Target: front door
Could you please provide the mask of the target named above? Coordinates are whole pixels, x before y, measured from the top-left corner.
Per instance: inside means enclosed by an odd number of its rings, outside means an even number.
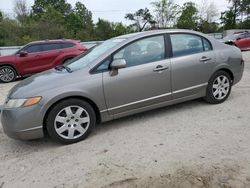
[[[166,101],[171,99],[171,87],[170,74],[171,70],[170,61],[167,57],[165,47],[164,36],[162,35],[146,38],[137,41],[123,48],[115,54],[114,54],[112,59],[126,59],[127,67],[118,71],[118,74],[112,76],[109,72],[103,72],[103,84],[106,103],[110,114],[114,115],[134,110]]]
[[[22,75],[34,73],[42,71],[41,70],[40,66],[42,57],[41,52],[42,54],[42,45],[38,44],[36,44],[28,46],[22,50],[27,52],[27,55],[23,56],[20,56],[18,53],[16,57],[17,59],[18,65],[22,71],[21,73]]]

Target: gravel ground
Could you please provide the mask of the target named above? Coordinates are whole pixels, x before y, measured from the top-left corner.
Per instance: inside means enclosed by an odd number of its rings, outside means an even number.
[[[250,187],[250,97],[250,52],[243,52],[246,63],[245,73],[242,81],[234,87],[230,97],[225,103],[218,105],[209,105],[200,100],[192,101],[132,116],[97,126],[94,132],[87,140],[73,145],[63,146],[54,143],[47,139],[28,142],[23,142],[12,140],[5,135],[0,126],[0,188],[8,187],[12,188],[43,187],[76,187],[179,187],[183,188],[196,187]],[[8,90],[18,82],[9,84],[0,84],[0,104],[3,102]]]

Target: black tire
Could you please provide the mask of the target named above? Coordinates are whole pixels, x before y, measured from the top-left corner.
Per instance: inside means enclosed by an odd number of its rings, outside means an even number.
[[[13,67],[9,66],[1,66],[0,69],[0,82],[7,83],[15,81],[15,80],[17,76],[16,70]]]
[[[211,104],[219,104],[224,102],[229,96],[231,92],[232,84],[232,79],[228,73],[224,71],[219,71],[215,73],[214,73],[210,79],[207,87],[205,101]],[[221,79],[224,78],[224,77],[228,79],[228,89],[227,89],[223,86],[218,87],[220,88],[215,89],[213,85],[215,84],[216,88],[217,86],[217,82],[219,86],[219,84],[217,79]],[[222,93],[225,95],[220,97],[220,95],[219,94],[215,95],[217,90],[217,92],[221,92],[222,91],[222,90],[227,92],[228,93]],[[224,90],[223,89],[224,87]],[[221,91],[220,90],[221,88]]]
[[[96,123],[96,116],[95,112],[90,104],[83,100],[77,99],[75,99],[71,98],[73,99],[68,99],[61,102],[57,104],[50,110],[46,120],[46,127],[49,135],[53,140],[62,144],[71,144],[84,140],[90,134]],[[67,122],[65,121],[64,123],[56,122],[56,117],[58,117],[61,113],[65,113],[65,118],[69,121],[66,110],[63,109],[67,108],[67,107],[71,109],[74,115],[72,116],[76,116],[77,112],[78,111],[73,112],[74,108],[78,108],[77,107],[81,108],[85,110],[83,113],[88,117],[87,114],[89,115],[89,124],[88,122],[85,126],[85,128],[83,124],[80,125],[82,128],[83,126],[86,131],[82,136],[79,135],[82,134],[76,130],[77,127],[73,127],[78,125],[73,125],[77,122],[79,127],[79,125],[80,123],[75,120],[71,118],[72,122]],[[63,138],[65,135],[65,137],[69,137],[70,132],[69,134],[70,129],[73,129],[74,134],[73,135],[75,136],[75,133],[79,133],[81,134],[76,135],[77,136],[81,136],[76,138],[68,139],[70,138]],[[56,126],[58,130],[59,129],[64,126],[68,128],[60,135],[56,130]],[[59,124],[63,124],[63,126],[61,125]]]

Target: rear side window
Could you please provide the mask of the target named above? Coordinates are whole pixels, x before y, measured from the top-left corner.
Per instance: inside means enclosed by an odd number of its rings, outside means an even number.
[[[41,45],[33,45],[28,47],[24,50],[27,51],[29,53],[34,53],[42,51]]]
[[[62,48],[70,48],[75,46],[77,44],[71,43],[67,42],[69,43],[64,43],[60,44],[62,45]]]
[[[208,51],[212,50],[212,47],[209,41],[203,38],[202,41],[203,39],[204,51]]]
[[[186,34],[173,34],[171,35],[170,36],[172,45],[173,57],[177,57],[194,54],[206,51],[212,50],[212,47],[209,41],[203,38],[196,35]]]
[[[48,51],[61,49],[61,47],[60,43],[55,43],[51,44],[44,44],[43,47],[43,51]]]

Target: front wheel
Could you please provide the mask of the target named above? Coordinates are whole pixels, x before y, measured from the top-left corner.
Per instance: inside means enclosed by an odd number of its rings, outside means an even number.
[[[223,71],[218,71],[212,76],[208,84],[206,94],[205,100],[209,103],[214,104],[219,104],[224,102],[229,96],[231,92],[232,82],[232,80],[227,72]]]
[[[3,66],[1,67],[0,68],[0,81],[4,83],[8,83],[14,81],[16,79],[17,75],[15,70],[13,70],[15,69],[9,66]]]
[[[46,124],[47,126],[47,130],[51,138],[57,142],[64,144],[70,144],[78,142],[86,138],[91,132],[96,123],[96,117],[95,112],[89,103],[79,99],[69,99],[59,103],[52,108],[49,113]]]

